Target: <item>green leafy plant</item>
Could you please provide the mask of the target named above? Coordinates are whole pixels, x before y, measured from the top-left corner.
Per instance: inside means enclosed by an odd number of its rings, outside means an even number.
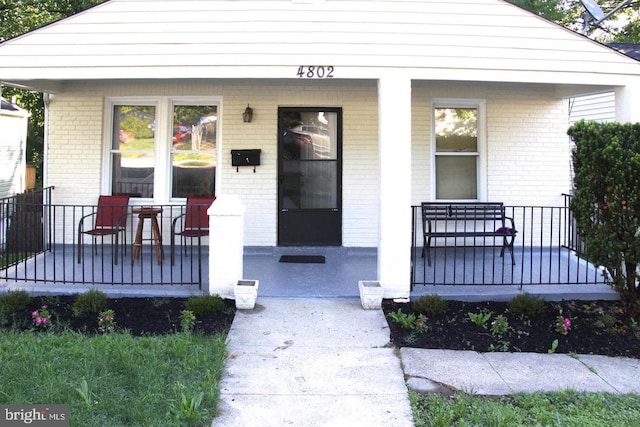
[[[548,351],[549,355],[550,354],[556,353],[555,352],[558,346],[558,339],[554,339],[552,343],[550,348]]]
[[[176,387],[177,399],[172,403],[169,409],[169,416],[177,421],[192,423],[203,420],[207,415],[207,411],[200,407],[204,398],[204,392],[200,392],[192,394],[187,394],[183,385],[179,384]]]
[[[182,310],[180,313],[180,320],[181,330],[184,332],[189,332],[193,331],[195,325],[196,317],[192,311],[188,310]]]
[[[392,312],[387,315],[395,322],[400,324],[402,328],[410,330],[425,331],[428,329],[427,321],[428,319],[427,317],[421,314],[417,316],[414,313],[406,314],[400,308],[396,312]]]
[[[508,309],[511,313],[525,317],[532,317],[530,318],[538,317],[543,314],[547,307],[547,304],[543,298],[538,296],[532,295],[528,293],[523,293],[512,298],[508,305]]]
[[[48,310],[48,305],[43,305],[42,307],[32,312],[32,321],[33,325],[40,329],[49,328],[52,324],[51,318],[51,314]]]
[[[80,383],[79,387],[75,388],[75,390],[87,406],[91,406],[92,404],[93,399],[93,394],[89,389],[88,383],[87,383],[86,379],[83,378]]]
[[[99,313],[98,318],[98,328],[99,332],[104,333],[109,333],[115,331],[116,327],[115,314],[114,310],[107,310]]]
[[[9,315],[18,313],[26,309],[32,299],[26,291],[11,291],[7,293],[0,295],[0,314],[4,314]]]
[[[503,335],[508,331],[509,327],[509,323],[506,317],[502,314],[497,316],[494,320],[491,325],[491,329],[490,330],[492,335],[499,337]]]
[[[445,313],[448,307],[448,302],[440,297],[439,295],[427,295],[419,298],[412,303],[412,308],[417,312],[425,315],[429,317],[434,317]]]
[[[493,314],[493,312],[482,309],[479,313],[473,313],[471,312],[467,313],[469,319],[476,325],[486,329],[488,323],[490,319]]]
[[[73,310],[76,315],[97,314],[103,310],[107,304],[108,298],[105,293],[96,289],[92,289],[78,296],[75,301]]]
[[[185,308],[197,316],[217,313],[222,311],[225,307],[223,299],[216,295],[203,295],[201,296],[195,296],[188,298],[185,304]]]
[[[494,352],[508,352],[509,350],[510,342],[508,341],[502,340],[495,344],[490,344],[489,349],[489,351]]]

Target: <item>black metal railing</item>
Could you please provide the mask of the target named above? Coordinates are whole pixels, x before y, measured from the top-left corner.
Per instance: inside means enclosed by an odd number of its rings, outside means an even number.
[[[574,215],[570,208],[570,204],[573,196],[568,194],[562,194],[564,205],[564,207],[567,211],[565,226],[567,230],[565,246],[581,256],[585,254],[585,247],[584,238],[579,234]]]
[[[47,207],[51,199],[52,186],[43,189],[0,199],[0,267],[10,266],[49,249],[49,230],[45,222],[48,212]]]
[[[504,238],[498,233],[492,236],[482,236],[488,228],[497,229],[506,225],[492,221],[491,225],[483,221],[464,220],[460,221],[440,220],[435,226],[441,231],[438,236],[448,236],[447,230],[457,229],[455,237],[432,237],[430,251],[423,250],[422,206],[412,206],[411,285],[469,285],[521,285],[592,284],[605,282],[601,269],[591,264],[580,255],[581,243],[569,206],[570,196],[566,196],[564,207],[505,206],[505,216],[514,219],[516,233],[513,246],[514,263],[509,253],[502,254]],[[429,251],[431,258],[431,266],[428,257]]]
[[[28,197],[17,196],[0,200],[0,278],[7,281],[54,284],[132,285],[197,285],[200,289],[208,277],[208,236],[194,237],[175,236],[175,245],[171,245],[173,220],[185,213],[185,205],[157,205],[143,207],[155,211],[158,226],[155,235],[150,216],[141,214],[141,206],[128,206],[124,229],[119,238],[117,252],[114,246],[114,235],[96,236],[79,233],[78,227],[82,218],[97,211],[97,205],[55,205],[50,203],[52,188],[47,188],[39,195]],[[91,223],[94,219],[89,216],[84,220]],[[173,265],[171,254],[172,248],[175,252]],[[136,247],[137,258],[132,256]],[[202,226],[208,229],[208,223]]]

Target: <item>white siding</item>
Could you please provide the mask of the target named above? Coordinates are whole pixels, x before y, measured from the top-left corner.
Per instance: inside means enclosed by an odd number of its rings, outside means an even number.
[[[0,165],[0,198],[11,196],[21,193],[25,190],[26,146],[28,114],[25,110],[14,111],[0,110]]]
[[[570,125],[582,119],[589,120],[594,120],[602,122],[616,121],[615,100],[615,92],[607,92],[598,94],[581,96],[569,100],[569,117]]]
[[[452,71],[473,70],[491,80],[614,84],[613,76],[627,73],[638,75],[640,70],[636,62],[608,48],[503,1],[497,0],[330,0],[304,3],[280,0],[238,1],[192,0],[113,0],[78,15],[4,44],[0,48],[0,79],[13,80],[43,79],[158,78],[264,77],[295,78],[298,65],[331,65],[336,67],[336,78],[371,77],[372,67],[401,67],[413,71],[415,77],[436,74],[443,78],[477,80],[478,76],[466,73],[453,76]]]

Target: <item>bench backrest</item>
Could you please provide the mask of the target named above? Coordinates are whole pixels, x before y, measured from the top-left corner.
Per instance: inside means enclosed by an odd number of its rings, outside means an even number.
[[[456,221],[500,221],[504,220],[505,213],[503,203],[499,202],[483,203],[460,203],[438,202],[424,202],[421,204],[422,210],[422,219],[424,224],[427,220],[436,221],[443,221],[447,220]]]

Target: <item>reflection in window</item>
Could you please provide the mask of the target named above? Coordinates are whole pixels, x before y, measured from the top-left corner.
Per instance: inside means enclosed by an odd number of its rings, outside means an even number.
[[[282,207],[288,209],[333,209],[338,207],[337,181],[338,171],[338,116],[337,112],[312,111],[291,111],[281,114],[283,132],[281,145],[283,161],[280,179],[281,185]]]
[[[479,157],[478,140],[478,108],[453,108],[437,107],[434,112],[435,122],[435,168],[436,198],[444,200],[476,200],[478,196],[478,161]]]
[[[173,105],[173,121],[171,158],[172,170],[172,184],[171,197],[180,198],[197,195],[214,195],[215,183],[217,122],[217,105]]]
[[[111,152],[112,160],[112,194],[128,194],[134,197],[142,197],[151,198],[154,194],[155,142],[155,106],[115,105],[113,113],[113,132]]]

